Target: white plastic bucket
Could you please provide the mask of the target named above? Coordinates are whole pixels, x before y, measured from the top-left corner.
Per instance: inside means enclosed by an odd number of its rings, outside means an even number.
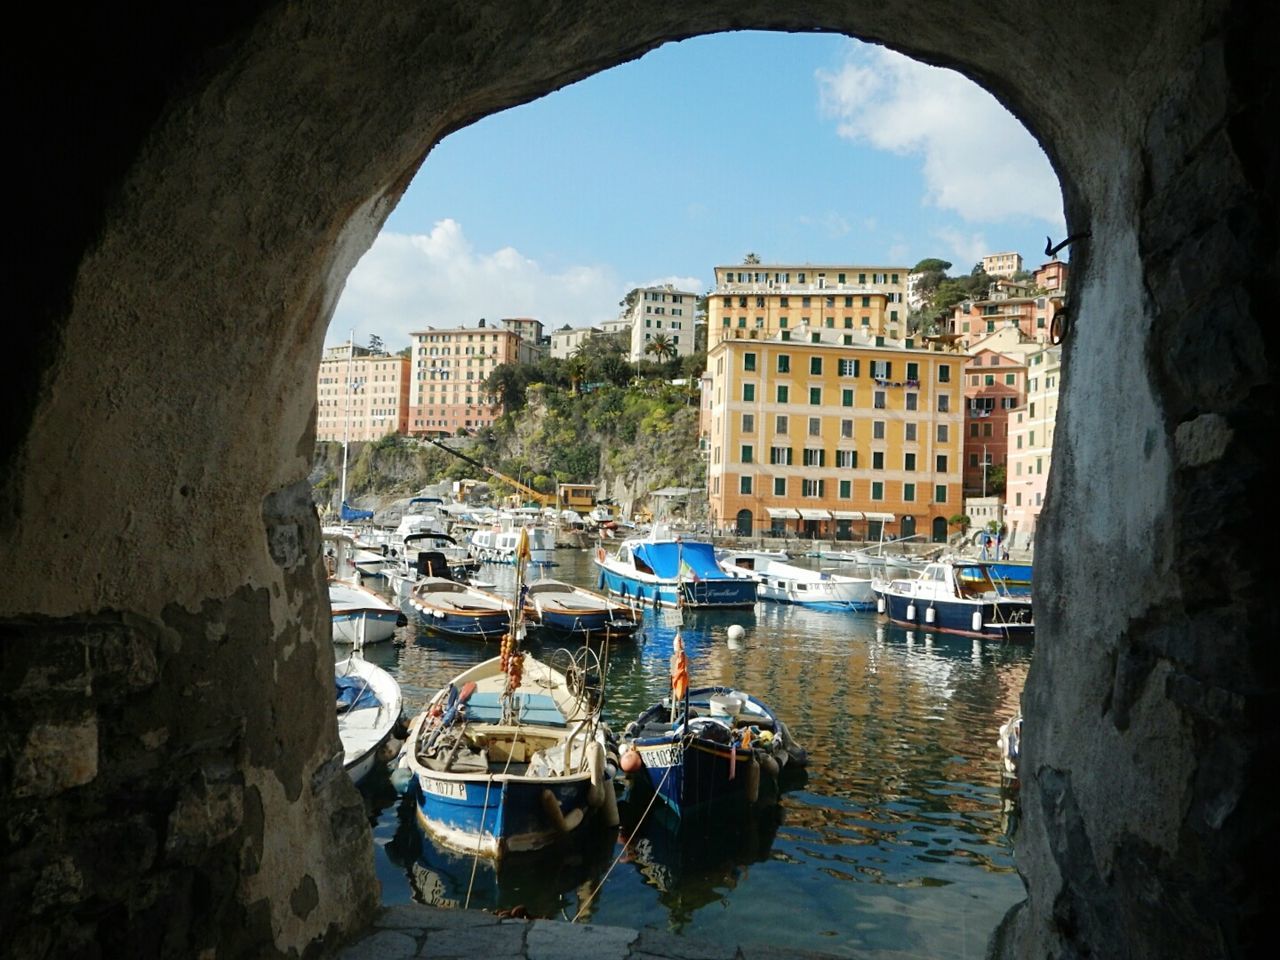
[[[739,698],[730,694],[715,694],[708,697],[712,717],[731,718],[736,718],[741,711],[744,702]]]

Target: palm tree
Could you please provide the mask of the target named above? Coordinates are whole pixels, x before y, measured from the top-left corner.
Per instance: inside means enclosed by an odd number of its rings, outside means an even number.
[[[677,349],[674,343],[664,334],[655,334],[645,348],[645,353],[654,355],[657,362],[661,362],[666,359],[674,358],[677,354]]]

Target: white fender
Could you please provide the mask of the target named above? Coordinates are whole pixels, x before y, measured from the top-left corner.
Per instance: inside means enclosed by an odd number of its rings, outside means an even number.
[[[601,743],[595,742],[592,746],[588,759],[590,775],[590,787],[587,798],[588,805],[594,808],[599,807],[605,800],[606,788],[611,788],[611,785],[605,782],[605,749]]]
[[[983,625],[981,608],[974,610],[971,620],[972,631],[976,632],[981,632]]]

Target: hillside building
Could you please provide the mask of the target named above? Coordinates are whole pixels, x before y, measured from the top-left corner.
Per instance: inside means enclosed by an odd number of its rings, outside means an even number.
[[[372,351],[349,342],[328,349],[323,353],[317,378],[316,440],[321,441],[362,441],[377,440],[388,434],[406,432],[409,415],[409,361],[407,357]]]
[[[625,320],[630,331],[630,346],[628,357],[631,362],[650,361],[657,359],[650,349],[650,345],[659,337],[669,344],[675,357],[689,356],[695,352],[695,320],[699,294],[675,289],[672,284],[662,286],[639,288],[628,310],[621,319]]]
[[[1029,549],[1034,545],[1039,516],[1043,506],[1053,445],[1061,371],[1061,347],[1047,345],[1027,358],[1027,390],[1025,404],[1011,415],[1005,497],[1005,519],[1008,529],[1008,544],[1011,549]]]
[[[949,518],[962,510],[962,355],[929,348],[910,338],[893,340],[860,323],[848,329],[821,326],[815,320],[778,327],[776,311],[774,327],[731,327],[710,348],[704,386],[704,450],[707,458],[709,511],[713,525],[745,535],[789,535],[842,540],[921,535],[934,542],[945,542]],[[872,313],[877,323],[886,322],[881,309]]]

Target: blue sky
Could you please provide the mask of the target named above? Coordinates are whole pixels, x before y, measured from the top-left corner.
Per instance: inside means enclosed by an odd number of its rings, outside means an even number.
[[[632,287],[668,281],[701,293],[710,288],[716,265],[738,263],[751,251],[767,263],[913,265],[924,257],[942,257],[964,273],[986,252],[1018,250],[1031,268],[1042,262],[1045,236],[1062,239],[1063,221],[1058,183],[1039,145],[990,95],[956,73],[920,64],[890,51],[834,35],[739,32],[685,40],[455,132],[434,148],[374,244],[353,271],[336,308],[326,343],[379,336],[391,351],[407,346],[412,331],[475,324],[480,317],[532,316],[553,328],[591,325],[617,316],[619,302]]]

